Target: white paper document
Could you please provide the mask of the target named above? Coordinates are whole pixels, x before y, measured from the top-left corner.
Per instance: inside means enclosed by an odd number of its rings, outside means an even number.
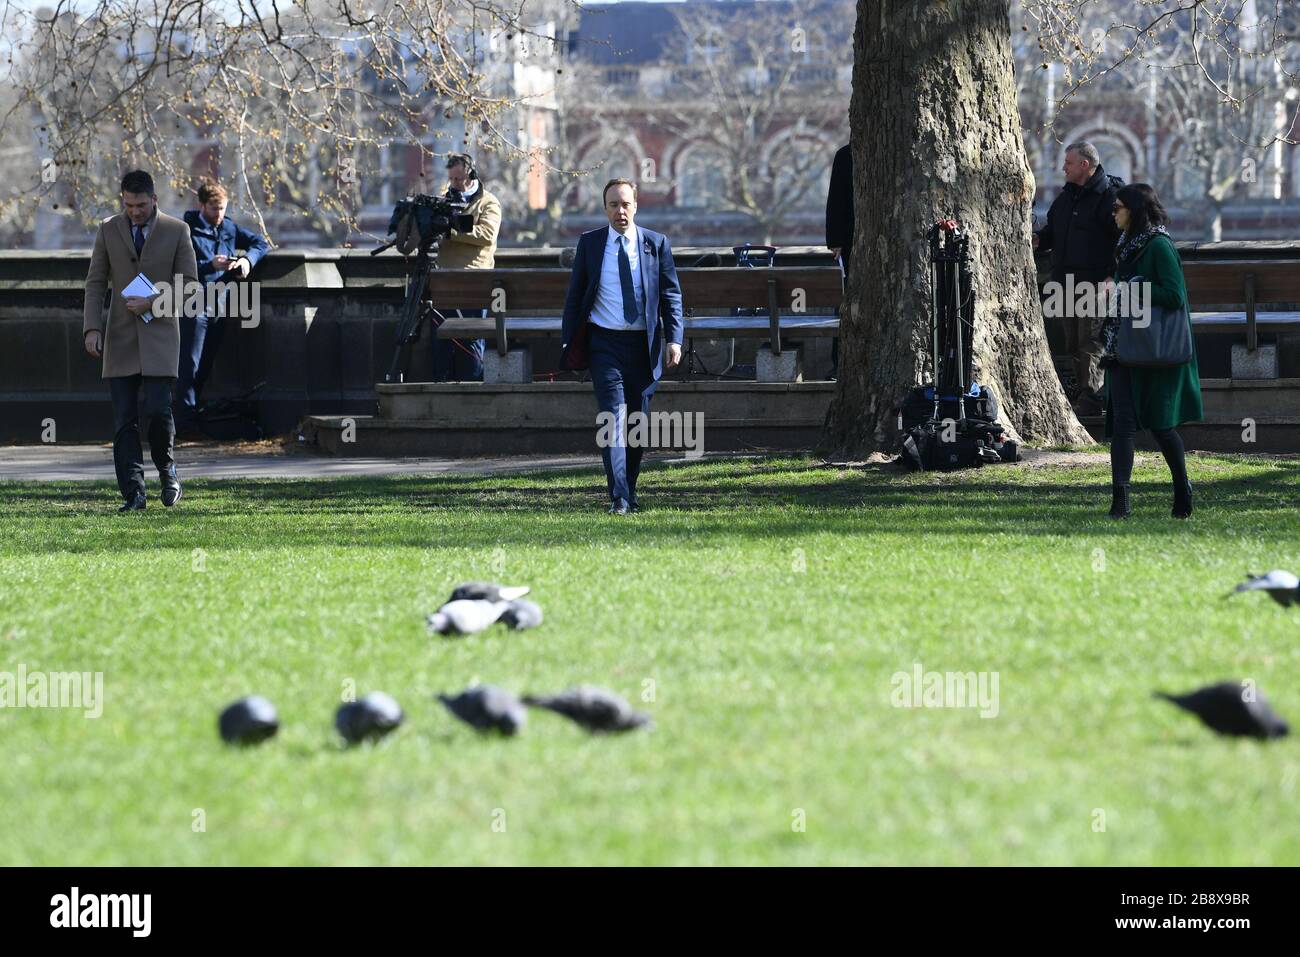
[[[125,298],[147,298],[156,295],[158,291],[154,284],[141,272],[122,290],[121,295]]]
[[[159,291],[154,285],[143,273],[139,273],[122,291],[123,298],[147,298],[157,295]],[[140,316],[141,320],[147,324],[153,317],[151,312],[147,311]]]

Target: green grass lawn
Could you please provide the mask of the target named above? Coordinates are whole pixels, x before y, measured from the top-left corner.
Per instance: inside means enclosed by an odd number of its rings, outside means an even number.
[[[1131,522],[1110,522],[1107,468],[1004,466],[947,476],[837,469],[799,458],[710,461],[648,469],[640,493],[650,511],[620,519],[603,514],[600,472],[330,481],[188,481],[180,508],[165,511],[153,495],[146,513],[120,517],[108,483],[0,484],[0,671],[103,671],[106,703],[98,720],[71,709],[0,708],[0,864],[724,864],[1300,864],[1300,736],[1267,743],[1219,738],[1149,693],[1249,676],[1293,724],[1300,719],[1300,614],[1255,595],[1220,600],[1247,570],[1300,569],[1300,461],[1193,456],[1197,512],[1188,523],[1170,519],[1167,474],[1157,458],[1138,466]],[[523,691],[553,691],[584,681],[614,688],[654,715],[654,732],[592,737],[557,715],[536,711],[519,739],[483,738],[448,715],[432,696],[480,681]],[[531,585],[548,618],[539,630],[448,639],[426,634],[424,619],[460,580],[484,577]],[[924,670],[999,673],[999,711],[892,707],[893,674]],[[379,745],[342,749],[331,721],[347,684],[390,692],[407,710],[407,724]],[[229,749],[215,733],[220,706],[256,691],[280,708],[281,734],[256,750]]]

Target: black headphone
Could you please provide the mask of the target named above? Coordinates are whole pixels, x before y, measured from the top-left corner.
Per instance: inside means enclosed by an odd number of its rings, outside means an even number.
[[[478,176],[473,159],[469,154],[451,154],[447,161],[446,168],[449,170],[456,165],[465,165],[467,169],[467,174],[471,180],[477,180]]]

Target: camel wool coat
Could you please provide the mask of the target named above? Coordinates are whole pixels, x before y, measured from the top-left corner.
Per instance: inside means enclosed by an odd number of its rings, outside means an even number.
[[[101,332],[103,341],[102,378],[135,375],[177,377],[180,342],[179,312],[152,318],[148,323],[127,310],[120,292],[141,272],[156,285],[162,281],[174,285],[176,275],[197,283],[197,265],[187,223],[156,210],[140,256],[136,255],[129,218],[122,212],[103,221],[98,228],[85,287],[83,334],[93,330]],[[110,286],[114,292],[105,318],[104,298]],[[174,295],[178,310],[187,297]]]

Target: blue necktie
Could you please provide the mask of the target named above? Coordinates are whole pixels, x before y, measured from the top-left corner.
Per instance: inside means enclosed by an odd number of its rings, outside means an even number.
[[[622,292],[624,318],[626,323],[633,324],[638,321],[638,312],[630,265],[630,260],[626,250],[626,237],[620,236],[618,243],[618,260],[619,274]]]
[[[134,235],[134,245],[138,257],[141,254],[145,239],[142,226],[137,225],[133,227]]]

